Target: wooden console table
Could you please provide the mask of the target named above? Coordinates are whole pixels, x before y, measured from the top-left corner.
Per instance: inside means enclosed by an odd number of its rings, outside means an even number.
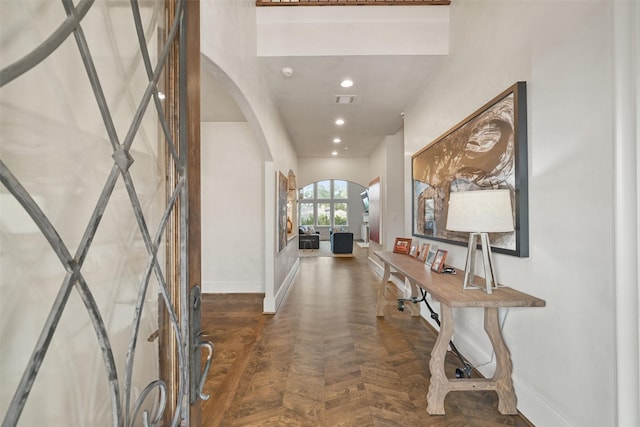
[[[412,296],[417,296],[417,287],[422,288],[441,304],[440,331],[431,354],[429,365],[431,377],[427,397],[427,413],[432,414],[444,414],[444,400],[449,391],[488,390],[495,390],[499,398],[498,411],[503,414],[517,414],[516,398],[511,377],[512,366],[510,354],[504,342],[499,325],[498,314],[498,307],[541,307],[545,305],[545,301],[508,287],[501,287],[488,294],[482,290],[464,290],[462,281],[464,276],[462,270],[456,275],[436,273],[425,267],[423,263],[416,259],[407,255],[376,251],[375,255],[384,263],[384,275],[378,289],[377,316],[383,316],[386,303],[385,292],[392,268],[407,278],[411,286]],[[483,379],[448,379],[445,374],[444,367],[446,353],[454,331],[452,308],[465,308],[468,307],[484,307],[484,328],[493,347],[496,357],[496,368],[493,378]]]

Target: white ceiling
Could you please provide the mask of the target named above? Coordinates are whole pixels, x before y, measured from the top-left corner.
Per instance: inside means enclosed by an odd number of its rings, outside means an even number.
[[[383,46],[381,51],[387,54],[354,55],[354,54],[300,56],[298,44],[298,52],[292,55],[260,56],[258,72],[265,76],[273,102],[277,107],[299,157],[332,157],[332,151],[336,150],[339,157],[368,157],[385,136],[394,134],[403,127],[402,115],[405,108],[410,105],[438,64],[446,56],[435,54],[388,54],[392,47]],[[244,117],[231,97],[213,75],[202,68],[202,121],[244,121]],[[356,95],[356,103],[345,105],[336,104],[336,95]],[[396,7],[391,10],[405,12],[415,25],[415,13],[404,7]],[[354,81],[354,85],[347,89],[341,88],[340,83],[345,77]],[[353,23],[345,23],[352,37],[368,37],[366,33],[354,35]],[[434,47],[418,39],[415,44],[417,50]],[[293,68],[293,76],[286,78],[282,72],[283,67]],[[331,36],[340,37],[339,31],[332,25]],[[338,126],[334,123],[337,118],[344,118],[344,126]],[[368,52],[376,51],[377,46],[366,46]],[[337,145],[332,142],[336,136],[343,141]],[[371,7],[376,13],[380,13],[380,7]],[[310,10],[310,8],[292,8],[285,9]],[[345,7],[337,7],[333,9],[345,11]],[[278,47],[284,45],[279,38]],[[387,40],[377,45],[389,44]],[[300,37],[289,37],[299,41]],[[316,34],[323,29],[316,28]],[[369,32],[377,30],[368,27]],[[396,27],[394,35],[400,30]],[[394,19],[398,21],[397,12]]]
[[[402,113],[420,89],[435,63],[434,57],[396,56],[358,56],[354,57],[313,57],[261,58],[263,69],[269,83],[271,93],[292,139],[299,157],[331,157],[331,153],[335,148],[341,157],[368,157],[385,136],[395,134],[403,125]],[[338,105],[335,100],[336,95],[356,95],[355,104]],[[280,72],[284,65],[294,69],[294,75],[287,79]],[[347,76],[355,82],[351,88],[343,89],[339,84]],[[346,123],[342,126],[334,125],[337,118],[343,118]],[[342,141],[339,145],[332,142],[335,137],[341,137]]]

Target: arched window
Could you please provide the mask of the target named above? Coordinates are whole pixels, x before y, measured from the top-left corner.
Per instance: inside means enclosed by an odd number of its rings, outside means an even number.
[[[308,185],[300,189],[299,200],[299,221],[300,225],[306,225],[336,227],[349,226],[348,214],[349,210],[348,195],[348,182],[343,180],[323,180]]]

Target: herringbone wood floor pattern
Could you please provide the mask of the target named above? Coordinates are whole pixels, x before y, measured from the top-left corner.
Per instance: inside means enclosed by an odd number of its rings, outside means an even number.
[[[300,269],[278,313],[274,315],[262,315],[262,295],[203,295],[203,328],[216,345],[212,368],[204,389],[212,397],[203,404],[203,427],[228,426],[358,426],[472,426],[476,427],[531,426],[523,417],[501,415],[497,410],[497,397],[494,392],[450,392],[445,401],[446,416],[429,416],[426,411],[426,395],[429,382],[428,362],[437,334],[421,319],[396,311],[392,294],[383,319],[375,317],[376,287],[380,280],[367,265],[367,250],[354,245],[356,258],[309,257],[301,259]],[[447,370],[452,376],[461,363],[451,354]]]

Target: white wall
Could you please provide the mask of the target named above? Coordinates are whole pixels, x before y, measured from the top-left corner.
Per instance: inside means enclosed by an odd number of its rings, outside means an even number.
[[[336,158],[302,158],[298,159],[298,163],[297,184],[299,188],[314,182],[326,179],[338,179],[350,181],[361,185],[367,189],[370,180],[368,172],[369,158]]]
[[[528,103],[530,257],[523,259],[497,254],[495,261],[500,282],[547,300],[547,307],[531,309],[511,309],[503,331],[514,362],[513,375],[520,410],[537,426],[616,426],[614,327],[613,214],[613,170],[614,160],[612,102],[612,2],[598,1],[551,2],[475,1],[458,0],[451,5],[452,42],[450,55],[433,75],[415,104],[405,111],[405,143],[407,151],[416,152],[442,134],[500,92],[519,80],[527,81]],[[456,344],[475,364],[491,360],[490,347],[481,330],[481,312],[456,312]],[[448,245],[450,264],[463,269],[465,248]],[[407,234],[411,232],[411,199],[405,202]],[[486,367],[482,371],[491,375],[491,367]]]
[[[615,128],[615,228],[615,296],[617,388],[617,414],[619,426],[623,427],[640,425],[640,344],[640,289],[638,285],[640,276],[640,200],[638,196],[640,187],[640,153],[638,149],[640,136],[639,108],[640,104],[640,9],[637,2],[616,2],[613,8],[614,77],[613,81]]]
[[[381,6],[371,7],[349,6],[341,6],[337,14],[335,8],[325,7],[262,7],[257,9],[259,38],[258,47],[261,56],[400,55],[438,55],[447,53],[449,31],[449,8],[445,6],[437,7],[428,7],[403,5],[403,7]]]
[[[392,250],[395,237],[406,237],[411,235],[406,233],[404,212],[405,206],[404,169],[403,162],[404,150],[403,131],[384,138],[375,149],[370,159],[368,171],[369,175],[368,182],[380,176],[381,188],[381,245],[379,246],[374,242],[370,242],[371,252],[377,250]]]
[[[275,172],[280,171],[286,174],[290,169],[297,173],[297,156],[275,106],[271,101],[266,83],[261,74],[254,71],[258,69],[255,2],[251,0],[201,0],[201,50],[209,68],[228,90],[244,115],[255,135],[257,144],[262,153],[264,162],[263,176],[255,182],[256,186],[262,185],[264,197],[264,226],[262,230],[264,249],[264,271],[265,311],[273,312],[288,287],[289,280],[282,281],[281,277],[289,277],[297,264],[290,256],[276,252],[276,191]]]
[[[201,189],[202,225],[202,288],[204,293],[261,293],[265,291],[264,276],[264,214],[263,187],[260,183],[264,174],[264,161],[254,133],[246,121],[235,123],[202,123],[201,128]]]
[[[266,82],[261,74],[254,72],[259,69],[257,53],[256,18],[256,9],[254,0],[201,0],[201,51],[219,70],[219,77],[227,87],[256,134],[259,142],[265,153],[265,158],[274,161],[275,170],[287,171],[290,169],[297,170],[297,156],[277,111],[271,100]]]

